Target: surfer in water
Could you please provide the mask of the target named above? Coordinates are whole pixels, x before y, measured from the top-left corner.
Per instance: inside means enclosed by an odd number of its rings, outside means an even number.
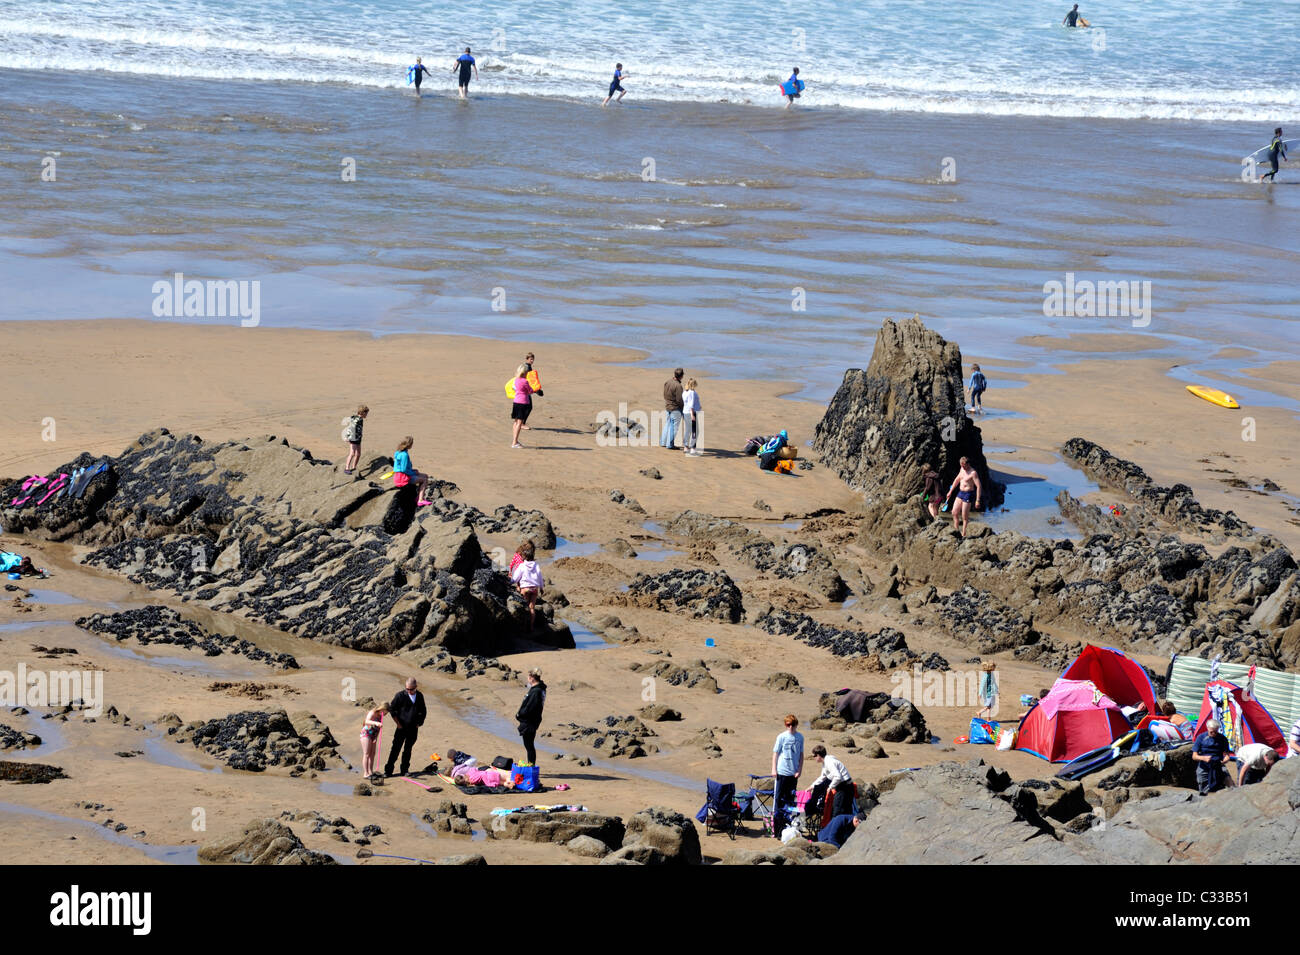
[[[472,70],[473,75],[476,79],[478,74],[475,58],[471,54],[471,49],[467,46],[463,54],[458,57],[452,68],[453,72],[459,71],[459,94],[462,99],[466,98]]]
[[[1090,27],[1090,23],[1079,13],[1077,2],[1063,19],[1063,25],[1072,28],[1080,26],[1085,28]]]
[[[786,81],[786,86],[795,92],[785,94],[787,99],[787,104],[785,108],[790,108],[794,103],[795,99],[801,95],[798,91],[800,83],[798,78],[799,74],[799,68],[794,66],[791,77]]]
[[[411,80],[414,84],[417,98],[421,96],[420,90],[422,79],[424,74],[432,75],[428,69],[422,63],[422,58],[417,57],[415,65],[409,68],[409,72],[411,75]]]
[[[621,80],[624,74],[621,62],[616,64],[613,79],[609,87],[608,94],[602,104],[602,107],[606,106],[614,96],[615,92],[619,93],[617,101],[621,101],[626,92],[621,84]]]
[[[1261,176],[1261,181],[1273,179],[1279,170],[1279,160],[1286,161],[1287,157],[1282,138],[1283,129],[1279,127],[1274,130],[1273,138],[1269,146],[1267,158],[1271,165],[1271,171]]]

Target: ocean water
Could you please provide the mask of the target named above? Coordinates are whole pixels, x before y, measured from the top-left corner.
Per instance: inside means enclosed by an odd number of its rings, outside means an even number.
[[[1240,160],[1295,114],[1300,73],[1285,54],[1265,81],[1241,65],[1290,42],[1282,9],[1226,0],[1191,23],[1186,7],[1164,0],[1088,10],[1095,32],[1060,28],[1066,5],[1015,0],[996,5],[809,1],[792,13],[760,3],[637,4],[633,10],[574,3],[480,3],[467,8],[312,0],[281,2],[0,3],[0,320],[90,318],[232,321],[229,316],[160,317],[154,283],[187,279],[259,282],[258,326],[445,333],[642,347],[652,361],[739,376],[798,381],[806,397],[828,398],[847,367],[866,365],[880,320],[917,314],[971,354],[1022,361],[1041,371],[1072,356],[1020,344],[1023,335],[1141,331],[1152,336],[1148,355],[1178,355],[1185,376],[1221,368],[1220,345],[1255,349],[1234,368],[1299,356],[1300,164],[1273,187],[1243,181]],[[1149,283],[1149,315],[1045,315],[1045,286],[1068,279]],[[470,101],[457,100],[449,63],[467,43],[482,56]],[[785,110],[774,86],[796,62],[810,87],[797,109]],[[403,77],[415,54],[446,75],[416,100]],[[630,71],[623,105],[599,108],[615,58]]]
[[[809,104],[861,109],[1016,115],[1270,121],[1295,115],[1300,103],[1300,63],[1293,54],[1295,4],[1220,0],[1206,8],[1168,0],[1082,5],[1094,29],[1069,31],[1060,24],[1068,3],[1028,0],[927,2],[923,0],[807,0],[795,6],[752,0],[715,0],[693,3],[646,0],[621,6],[588,2],[484,0],[473,4],[415,4],[402,0],[288,0],[269,4],[249,0],[48,0],[0,3],[0,65],[21,69],[110,72],[163,77],[337,83],[376,88],[404,86],[406,66],[419,54],[435,71],[444,70],[466,44],[476,48],[486,92],[571,97],[593,96],[608,84],[615,60],[624,62],[636,98],[677,101],[771,102],[791,66],[801,65]]]

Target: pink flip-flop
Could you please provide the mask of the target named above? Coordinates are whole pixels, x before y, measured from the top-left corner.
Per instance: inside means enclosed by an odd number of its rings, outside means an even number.
[[[571,788],[568,784],[564,783],[560,783],[553,788],[557,791],[566,791]]]

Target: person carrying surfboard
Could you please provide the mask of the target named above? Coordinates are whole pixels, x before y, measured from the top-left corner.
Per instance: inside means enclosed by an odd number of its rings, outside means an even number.
[[[459,95],[462,99],[466,98],[472,70],[474,78],[477,78],[478,74],[475,58],[471,55],[471,48],[467,46],[462,55],[458,57],[451,69],[452,73],[459,71]]]
[[[1285,146],[1282,139],[1283,129],[1279,127],[1274,130],[1273,138],[1268,148],[1267,158],[1271,165],[1271,171],[1261,175],[1261,182],[1267,179],[1273,179],[1279,170],[1279,159],[1285,162],[1287,158]]]
[[[614,96],[617,91],[618,95],[617,101],[621,101],[627,91],[621,86],[621,80],[624,75],[623,69],[621,63],[616,63],[613,79],[609,87],[607,96],[602,103],[602,107],[606,106]]]
[[[801,91],[804,86],[803,82],[799,80],[799,68],[794,66],[791,76],[782,87],[783,92],[787,99],[787,104],[785,108],[790,108],[794,103],[795,99],[801,95]]]
[[[414,65],[408,68],[408,82],[414,83],[417,98],[421,96],[420,89],[423,77],[425,74],[432,76],[431,72],[422,63],[422,58],[417,57]]]
[[[1073,28],[1079,26],[1086,27],[1090,27],[1090,23],[1079,13],[1077,2],[1066,15],[1062,22],[1067,27]]]

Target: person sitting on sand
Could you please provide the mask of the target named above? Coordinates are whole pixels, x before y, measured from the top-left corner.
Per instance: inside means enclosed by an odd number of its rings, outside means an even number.
[[[536,766],[535,736],[542,720],[547,688],[541,677],[541,670],[533,667],[528,674],[528,691],[516,715],[520,735],[525,747],[527,764]]]
[[[1178,712],[1174,704],[1170,701],[1166,699],[1159,701],[1158,706],[1162,717],[1176,726],[1180,726],[1189,722],[1187,718]]]
[[[376,773],[376,762],[377,748],[382,727],[383,718],[389,709],[388,702],[383,702],[368,711],[365,717],[360,737],[362,749],[362,775],[367,778],[373,777]]]
[[[395,487],[401,488],[413,483],[417,486],[417,506],[423,506],[433,503],[426,498],[426,491],[429,480],[429,476],[415,469],[410,461],[409,450],[413,445],[413,440],[412,436],[407,436],[399,444],[393,459],[393,479]]]
[[[369,410],[366,405],[361,405],[353,416],[347,420],[344,432],[344,438],[349,444],[349,453],[345,463],[344,474],[351,475],[358,465],[360,454],[364,421],[368,415]]]
[[[1280,757],[1272,747],[1262,743],[1252,743],[1240,747],[1235,754],[1240,765],[1237,780],[1237,786],[1253,784],[1263,779]]]
[[[863,812],[855,814],[841,814],[834,817],[818,833],[816,842],[829,844],[841,849],[866,816]]]
[[[957,500],[953,506],[954,529],[960,529],[962,538],[966,537],[973,494],[975,509],[979,510],[982,491],[982,486],[977,473],[970,465],[967,457],[963,456],[960,460],[959,471],[950,488],[947,498],[957,491]]]
[[[1196,764],[1196,777],[1199,792],[1204,795],[1222,788],[1226,781],[1225,764],[1231,757],[1229,741],[1220,732],[1221,727],[1219,721],[1214,718],[1207,720],[1205,731],[1195,738],[1192,750],[1192,758]]]
[[[544,579],[535,558],[535,550],[532,540],[522,542],[520,549],[521,562],[511,572],[511,579],[516,585],[521,596],[527,601],[530,620],[530,632],[535,629],[535,609],[536,603],[544,588]]]
[[[513,423],[513,435],[512,448],[518,449],[523,447],[519,440],[521,430],[525,427],[529,415],[532,409],[531,396],[533,392],[532,386],[527,379],[528,368],[527,364],[522,364],[516,369],[515,378],[513,383],[514,395],[512,405],[511,416]]]

